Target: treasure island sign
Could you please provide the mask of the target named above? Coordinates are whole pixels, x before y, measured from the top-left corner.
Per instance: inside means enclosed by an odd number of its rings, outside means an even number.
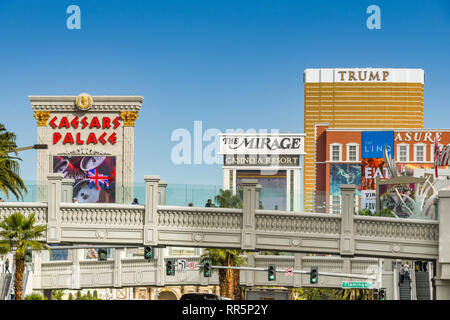
[[[48,149],[38,150],[37,173],[38,188],[37,201],[46,201],[46,182],[48,173],[62,173],[66,179],[74,179],[74,197],[79,202],[104,202],[131,203],[133,196],[134,140],[134,123],[137,118],[143,99],[139,96],[91,96],[85,92],[76,96],[29,96],[38,126],[38,144],[48,144]]]

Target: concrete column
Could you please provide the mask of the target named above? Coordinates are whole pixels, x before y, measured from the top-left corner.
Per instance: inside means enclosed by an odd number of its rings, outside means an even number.
[[[81,288],[80,285],[80,273],[81,275],[80,268],[80,261],[83,254],[83,249],[72,249],[72,278],[71,289],[77,290]]]
[[[47,175],[48,183],[48,200],[47,223],[47,243],[59,243],[61,238],[61,215],[60,211],[61,193],[61,186],[64,175],[60,173],[51,173]]]
[[[166,205],[166,191],[168,183],[169,182],[165,180],[161,180],[158,185],[158,197],[159,201],[158,204],[162,205]]]
[[[46,174],[49,172],[49,161],[54,160],[50,158],[48,149],[36,149],[37,157],[37,187],[36,202],[46,202],[47,200]],[[48,136],[46,121],[44,122],[46,123],[38,124],[37,135],[37,144],[48,144]],[[50,111],[47,115],[50,116]]]
[[[243,190],[243,224],[241,243],[241,248],[244,250],[255,250],[256,246],[256,240],[255,225],[256,221],[255,217],[256,203],[256,199],[257,179],[242,179],[241,186]]]
[[[40,250],[33,250],[32,256],[33,270],[32,276],[33,288],[40,288],[42,287],[41,280],[41,271],[42,255],[42,251]],[[0,271],[1,272],[3,272],[3,270]]]
[[[303,270],[302,259],[304,255],[305,254],[299,253],[295,253],[294,256],[294,264],[293,269],[296,270]],[[302,274],[300,274],[294,273],[293,275],[294,285],[292,285],[296,288],[302,287]]]
[[[124,141],[123,146],[123,174],[122,178],[123,186],[123,203],[128,204],[132,202],[134,193],[133,187],[134,167],[134,120],[132,124],[124,124],[123,131],[123,137]]]
[[[439,202],[438,207],[439,235],[439,256],[437,262],[435,285],[435,290],[436,300],[450,300],[450,213],[449,215],[450,207],[450,190],[440,190],[438,193]]]
[[[73,201],[73,188],[75,181],[74,179],[63,179],[61,183],[61,202],[64,203],[72,203]]]
[[[125,251],[124,248],[115,248],[114,261],[113,284],[114,283],[114,288],[121,288],[122,286],[121,276],[122,274],[122,267],[121,263],[124,256]]]
[[[168,248],[155,248],[156,260],[156,285],[159,286],[165,286],[165,261],[164,257],[165,257],[168,250]]]
[[[354,256],[355,248],[354,240],[353,223],[354,212],[355,210],[354,206],[354,202],[356,187],[354,184],[340,184],[341,196],[341,227],[340,248],[340,252],[341,256]]]
[[[255,283],[256,272],[251,270],[245,270],[246,274],[246,286],[249,287],[253,287]],[[255,258],[254,254],[250,252],[247,257],[247,263],[246,267],[254,268],[255,266]]]
[[[260,196],[261,190],[262,188],[260,184],[257,184],[256,187],[256,210],[260,209],[259,208]]]
[[[156,246],[158,242],[157,225],[158,221],[157,220],[158,191],[158,186],[160,179],[160,175],[146,175],[144,177],[146,189],[145,209],[144,224],[144,235],[143,244],[146,245]]]

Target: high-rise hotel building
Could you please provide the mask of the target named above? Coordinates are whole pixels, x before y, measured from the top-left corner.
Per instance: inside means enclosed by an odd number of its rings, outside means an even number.
[[[326,142],[316,138],[321,134],[317,130],[317,125],[326,124],[331,128],[423,128],[423,105],[424,69],[360,68],[323,68],[319,69],[305,69],[304,74],[304,130],[306,134],[305,143],[304,170],[304,211],[315,211],[315,197],[324,197],[315,190],[325,190],[323,186],[316,185],[316,169],[320,166],[325,166],[326,160],[326,154],[320,154],[316,152],[318,145]]]

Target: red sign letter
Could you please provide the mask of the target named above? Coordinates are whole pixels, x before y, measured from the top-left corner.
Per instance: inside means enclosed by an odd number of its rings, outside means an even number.
[[[97,139],[95,135],[95,133],[90,133],[87,139],[86,144],[87,144],[91,143],[96,144],[98,143]]]
[[[64,139],[63,144],[68,144],[66,143],[74,144],[74,141],[71,133],[70,132],[66,134]]]
[[[117,139],[116,134],[115,132],[111,134],[108,138],[109,141],[113,144],[115,144]]]
[[[102,121],[103,123],[103,124],[102,128],[105,129],[109,128],[111,127],[110,123],[111,121],[109,117],[103,117]]]
[[[57,125],[54,123],[57,119],[56,115],[49,123],[53,128],[57,128]]]
[[[71,125],[76,129],[78,128],[78,124],[79,124],[78,120],[78,116],[77,116],[71,121]]]
[[[56,144],[61,138],[62,137],[60,133],[59,132],[55,132],[53,135],[53,144]]]
[[[99,121],[97,117],[95,116],[94,116],[91,121],[90,128],[97,127],[97,128],[101,128],[100,122]]]
[[[66,128],[70,128],[70,125],[68,120],[67,117],[64,116],[64,118],[63,116],[59,125],[59,128],[66,127]]]

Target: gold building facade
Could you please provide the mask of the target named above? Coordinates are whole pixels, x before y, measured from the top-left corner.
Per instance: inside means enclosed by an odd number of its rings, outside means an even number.
[[[306,136],[305,141],[304,172],[304,211],[314,211],[314,207],[316,166],[326,159],[326,155],[319,155],[316,151],[316,125],[320,123],[326,123],[332,128],[423,128],[423,113],[424,69],[359,68],[336,68],[334,69],[305,69],[304,74],[304,132]]]

